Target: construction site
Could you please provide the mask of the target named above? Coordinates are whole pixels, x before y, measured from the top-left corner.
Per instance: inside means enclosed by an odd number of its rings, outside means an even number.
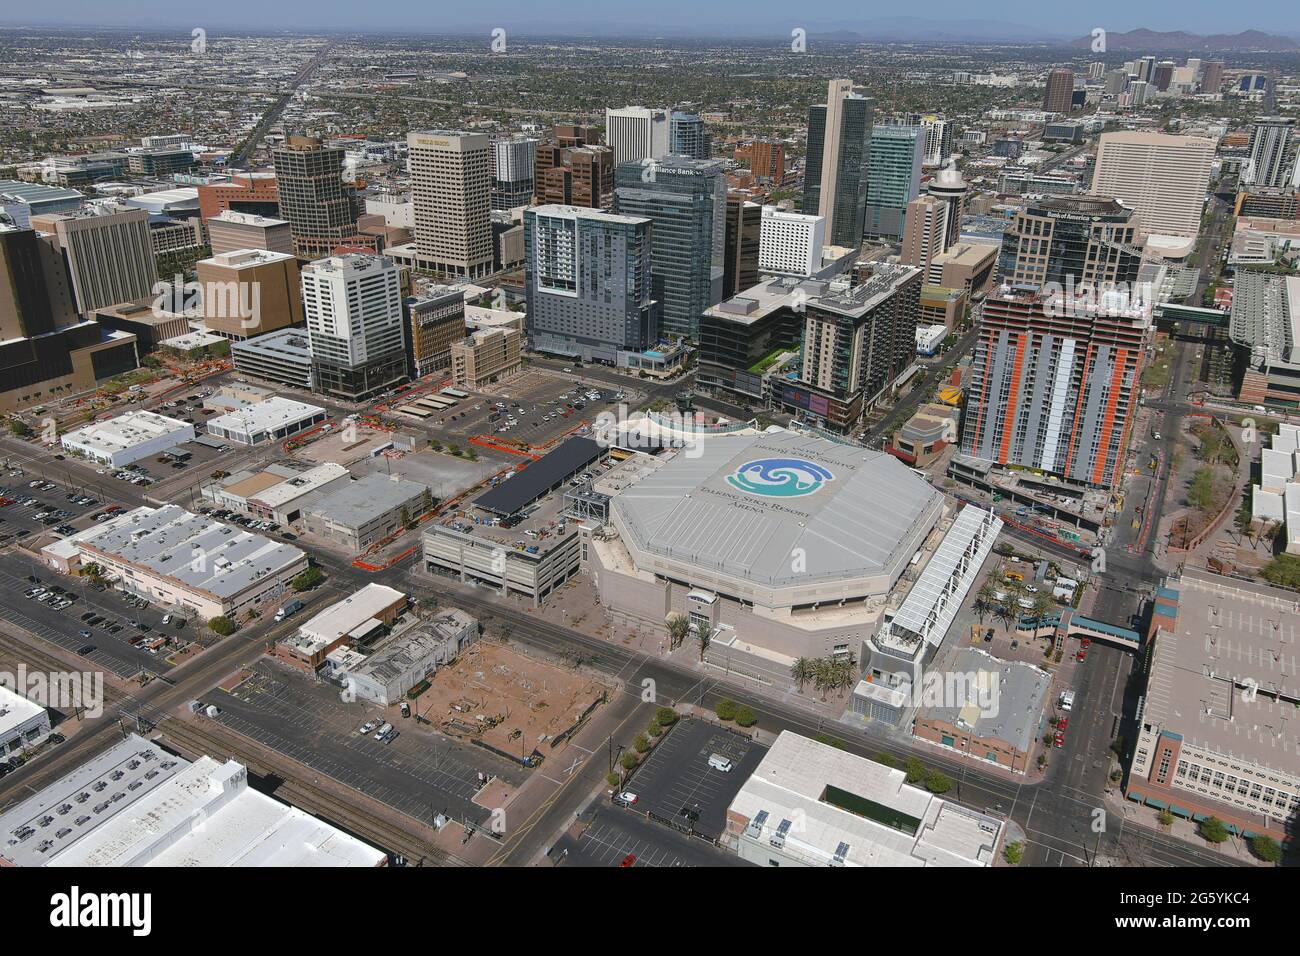
[[[453,663],[440,669],[412,704],[415,717],[454,739],[488,749],[528,766],[536,766],[567,738],[568,734],[608,695],[611,687],[578,671],[537,660],[506,645],[483,640],[472,645]]]

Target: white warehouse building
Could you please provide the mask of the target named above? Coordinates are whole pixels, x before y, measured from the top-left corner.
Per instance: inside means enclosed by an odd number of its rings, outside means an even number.
[[[129,412],[103,422],[95,422],[61,436],[61,445],[65,450],[114,467],[119,468],[168,450],[195,438],[194,427],[189,423],[147,411],[142,410]]]
[[[210,419],[206,425],[207,434],[239,444],[252,445],[284,439],[308,429],[324,421],[328,414],[324,408],[278,396],[274,396]]]

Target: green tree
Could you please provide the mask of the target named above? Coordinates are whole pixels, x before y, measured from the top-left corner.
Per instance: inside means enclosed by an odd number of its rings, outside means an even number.
[[[619,786],[621,779],[617,772],[611,772],[606,775],[606,782],[610,787],[615,788]]]
[[[892,768],[897,767],[897,760],[893,755],[882,752],[876,755],[875,761],[887,767]]]
[[[724,698],[719,701],[715,707],[715,714],[720,720],[727,721],[735,720],[738,706],[736,702],[728,698]]]
[[[1158,823],[1163,827],[1168,827],[1172,826],[1173,820],[1173,814],[1167,809],[1165,809],[1160,811],[1157,817]]]
[[[625,752],[620,760],[621,765],[625,770],[630,771],[637,767],[638,760],[637,756],[631,752]]]
[[[16,418],[10,418],[8,425],[10,433],[15,436],[24,438],[28,437],[32,434],[32,430],[23,420]]]
[[[1288,554],[1278,554],[1261,572],[1261,576],[1271,583],[1293,589],[1300,589],[1300,557]]]
[[[403,505],[401,509],[400,518],[400,522],[403,527],[408,529],[412,527],[412,520],[410,512],[407,506]]]
[[[747,728],[752,726],[758,722],[758,717],[751,707],[747,705],[740,705],[737,709],[735,715],[735,721],[739,726]]]
[[[1209,842],[1215,844],[1220,844],[1226,841],[1230,835],[1226,827],[1218,817],[1210,816],[1200,822],[1198,828],[1200,835]]]
[[[311,589],[320,583],[324,577],[323,572],[317,567],[312,567],[308,568],[293,579],[291,585],[296,592],[301,592]]]
[[[1012,842],[1005,845],[1003,853],[1003,857],[1006,863],[1013,866],[1018,865],[1022,862],[1024,850],[1022,842]]]
[[[1188,489],[1187,498],[1189,504],[1201,511],[1209,511],[1213,505],[1214,489],[1213,472],[1207,467],[1197,468],[1193,475],[1192,481]]]
[[[906,782],[913,784],[917,783],[924,779],[926,774],[926,769],[919,759],[915,757],[908,757],[905,764],[906,778]]]
[[[931,770],[926,774],[925,781],[925,786],[931,793],[940,794],[946,793],[951,789],[952,783],[951,779],[945,774],[938,770]]]
[[[214,632],[222,636],[227,636],[231,634],[235,631],[236,627],[235,623],[228,616],[217,616],[208,621],[209,628]]]
[[[665,706],[661,706],[657,708],[655,715],[655,722],[662,727],[669,727],[676,723],[679,718],[679,716],[673,708]]]
[[[650,748],[649,738],[644,734],[639,734],[634,741],[634,746],[638,753],[646,753]]]
[[[1250,848],[1257,857],[1265,862],[1276,863],[1280,861],[1283,855],[1282,849],[1276,840],[1266,835],[1256,834],[1250,838]]]

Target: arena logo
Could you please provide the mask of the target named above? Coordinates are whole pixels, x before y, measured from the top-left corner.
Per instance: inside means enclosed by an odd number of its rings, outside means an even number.
[[[750,494],[766,497],[797,497],[815,493],[826,483],[834,480],[834,475],[822,466],[804,459],[790,458],[766,458],[748,462],[738,467],[726,480],[732,487]]]

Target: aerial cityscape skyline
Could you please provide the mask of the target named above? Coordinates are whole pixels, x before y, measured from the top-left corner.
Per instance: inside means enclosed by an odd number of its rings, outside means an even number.
[[[214,872],[238,866],[255,882],[292,867],[296,894],[326,891],[395,913],[425,888],[409,870],[454,867],[466,886],[483,870],[677,869],[956,867],[984,870],[1029,933],[1060,932],[1075,882],[1086,902],[1067,918],[1089,933],[1284,927],[1278,874],[1295,863],[1300,783],[1300,24],[1285,6],[958,4],[876,13],[847,3],[655,5],[485,3],[472,8],[231,3],[195,11],[144,0],[109,9],[73,1],[0,28],[0,868],[13,870],[14,910],[48,923],[170,937],[231,921]],[[919,926],[937,897],[911,892],[892,914]],[[284,924],[338,946],[327,919]],[[1028,901],[1050,867],[1061,902]],[[622,902],[630,881],[582,902]],[[536,892],[510,899],[525,920]]]

